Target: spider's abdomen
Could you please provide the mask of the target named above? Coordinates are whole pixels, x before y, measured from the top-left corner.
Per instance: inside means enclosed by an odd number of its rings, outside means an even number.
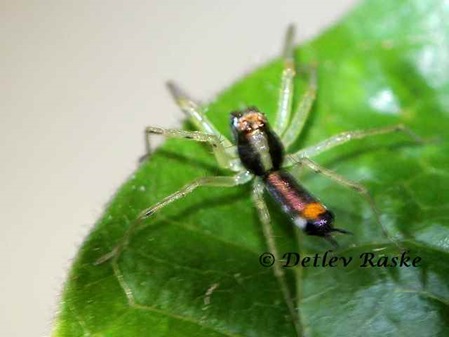
[[[335,231],[333,224],[334,216],[321,202],[312,195],[303,187],[287,172],[282,171],[273,172],[267,175],[264,180],[267,191],[282,208],[284,212],[290,216],[296,225],[310,235],[323,236],[327,236],[330,232]]]
[[[264,115],[254,108],[250,108],[242,112],[231,113],[231,128],[237,147],[240,160],[245,168],[255,175],[263,177],[270,172],[279,170],[282,166],[284,151],[282,144],[278,137],[270,128]]]

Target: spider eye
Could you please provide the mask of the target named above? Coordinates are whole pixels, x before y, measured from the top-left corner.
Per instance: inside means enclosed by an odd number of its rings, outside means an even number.
[[[234,139],[234,141],[236,141],[238,137],[238,133],[239,121],[242,116],[243,115],[239,112],[232,112],[230,115],[230,124],[232,136]]]

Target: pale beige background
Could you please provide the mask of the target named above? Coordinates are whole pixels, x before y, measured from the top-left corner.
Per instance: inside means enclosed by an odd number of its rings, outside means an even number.
[[[68,1],[62,0],[20,1],[2,0],[0,4],[0,36],[1,42],[0,65],[0,149],[1,153],[0,236],[0,336],[42,336],[48,334],[64,279],[78,246],[101,213],[105,204],[117,188],[136,167],[137,158],[144,153],[143,131],[144,125],[177,126],[182,116],[167,93],[163,83],[168,79],[175,79],[197,98],[207,100],[238,77],[278,54],[281,48],[283,34],[288,23],[293,22],[298,26],[298,41],[310,38],[336,20],[354,4],[355,0],[273,1],[150,0],[146,1]]]

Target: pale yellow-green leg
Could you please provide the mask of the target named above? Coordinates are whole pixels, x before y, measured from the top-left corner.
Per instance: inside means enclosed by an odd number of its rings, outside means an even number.
[[[316,73],[316,68],[312,66],[310,73],[309,82],[305,92],[301,98],[289,125],[285,131],[281,136],[284,147],[287,148],[294,143],[301,133],[310,113],[314,101],[316,97],[317,88]]]
[[[258,177],[254,184],[253,191],[253,200],[257,210],[262,226],[263,231],[270,253],[274,255],[275,259],[280,259],[281,256],[278,251],[275,241],[271,223],[270,215],[266,204],[263,198],[264,185]],[[298,311],[296,307],[294,298],[288,286],[284,271],[278,261],[274,261],[273,268],[274,273],[293,321],[294,326],[298,336],[303,336],[302,328]]]
[[[330,170],[323,167],[309,158],[302,158],[296,159],[288,156],[289,162],[295,162],[296,165],[304,165],[306,166],[315,172],[323,175],[334,181],[339,184],[345,187],[355,191],[361,195],[365,199],[369,205],[373,213],[376,222],[381,229],[384,236],[398,246],[397,242],[389,233],[387,229],[383,224],[380,219],[380,215],[379,211],[376,206],[375,202],[368,190],[362,185],[358,183],[351,181],[340,175]]]
[[[178,138],[196,141],[199,142],[204,142],[210,144],[219,165],[220,166],[235,171],[241,171],[240,162],[237,157],[230,157],[231,150],[236,151],[234,145],[226,151],[223,139],[218,137],[217,135],[204,133],[199,131],[190,131],[175,129],[168,129],[156,127],[146,127],[145,132],[146,136],[147,148],[151,148],[150,137],[153,135],[160,135],[169,138]]]
[[[201,177],[186,185],[177,191],[173,193],[154,205],[142,211],[138,217],[130,226],[116,247],[109,253],[98,259],[96,263],[99,264],[104,262],[112,258],[115,263],[123,250],[127,245],[131,237],[135,232],[143,223],[143,221],[170,204],[175,201],[185,197],[187,195],[199,187],[213,186],[220,187],[231,187],[243,184],[248,182],[253,178],[252,174],[247,171],[243,171],[233,176]]]
[[[295,26],[290,25],[287,31],[284,44],[283,56],[284,64],[284,69],[282,73],[280,90],[278,102],[276,119],[274,125],[274,129],[277,134],[282,135],[287,128],[289,124],[291,113],[291,109],[294,91],[295,62],[294,61],[294,44]]]
[[[373,136],[392,133],[403,133],[411,138],[415,141],[422,142],[421,138],[408,128],[401,124],[397,125],[370,129],[366,130],[359,130],[343,132],[329,138],[319,143],[306,148],[302,149],[295,153],[291,155],[296,161],[302,158],[312,157],[330,149],[356,139],[362,139],[367,138]]]

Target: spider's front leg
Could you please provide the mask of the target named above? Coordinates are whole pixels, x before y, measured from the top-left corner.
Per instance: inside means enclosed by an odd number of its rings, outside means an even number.
[[[281,78],[281,83],[277,109],[276,120],[274,126],[276,133],[280,135],[287,129],[289,122],[291,113],[291,109],[294,91],[295,62],[294,59],[294,41],[295,29],[293,25],[290,25],[287,31],[284,43],[283,57],[284,67]]]
[[[228,148],[224,146],[228,143],[224,142],[224,138],[214,134],[210,134],[198,131],[190,131],[175,129],[168,129],[156,127],[147,127],[145,131],[147,143],[147,149],[151,149],[150,140],[151,135],[160,135],[169,138],[177,138],[207,143],[211,145],[213,152],[220,167],[232,170],[236,172],[241,171],[241,167],[237,158],[232,157],[231,153],[235,152],[235,145]]]
[[[239,160],[235,158],[236,156],[236,150],[234,145],[230,142],[228,138],[221,134],[214,125],[208,118],[200,105],[191,98],[177,85],[173,82],[168,82],[167,86],[173,98],[178,106],[186,115],[193,124],[201,133],[214,136],[215,138],[215,142],[218,146],[213,148],[214,153],[221,167],[227,168],[235,172],[243,170]]]
[[[310,71],[309,80],[305,93],[302,96],[300,100],[290,123],[287,129],[283,133],[281,139],[286,149],[295,142],[301,133],[307,120],[311,110],[316,97],[317,87],[317,81],[316,68],[312,67]]]
[[[294,93],[295,62],[294,55],[294,26],[290,26],[286,34],[283,55],[284,65],[284,69],[282,73],[280,91],[278,101],[278,106],[274,128],[276,132],[281,138],[285,148],[288,148],[299,136],[307,119],[316,96],[317,87],[316,74],[316,68],[312,67],[310,71],[309,83],[295,110],[295,114],[291,118],[292,112],[292,105]]]

